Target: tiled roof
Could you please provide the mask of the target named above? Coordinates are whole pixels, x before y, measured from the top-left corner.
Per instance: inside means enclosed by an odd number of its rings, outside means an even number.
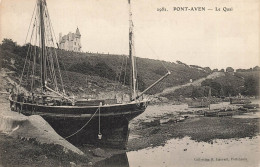
[[[65,41],[69,41],[69,40],[73,41],[75,38],[79,38],[81,35],[78,28],[76,29],[76,33],[71,33],[71,32],[66,35],[63,36],[60,42],[61,43],[65,43]]]

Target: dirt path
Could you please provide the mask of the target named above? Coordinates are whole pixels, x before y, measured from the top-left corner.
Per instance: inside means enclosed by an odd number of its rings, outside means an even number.
[[[156,97],[169,94],[169,93],[173,93],[175,90],[185,87],[193,85],[194,86],[200,86],[203,81],[207,79],[212,79],[223,76],[226,74],[222,72],[213,72],[213,73],[209,75],[206,77],[196,80],[191,83],[187,83],[182,85],[175,86],[168,88],[164,89],[163,92],[155,94],[154,96]]]

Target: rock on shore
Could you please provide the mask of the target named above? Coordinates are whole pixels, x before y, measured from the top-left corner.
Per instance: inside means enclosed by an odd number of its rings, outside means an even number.
[[[7,103],[2,103],[0,111],[0,133],[4,133],[15,138],[21,138],[29,140],[30,139],[34,139],[38,142],[42,144],[54,144],[63,146],[65,152],[69,150],[70,150],[80,155],[83,155],[84,153],[76,147],[57,134],[54,130],[42,117],[37,115],[29,116],[25,116],[16,112],[12,112],[9,107]]]

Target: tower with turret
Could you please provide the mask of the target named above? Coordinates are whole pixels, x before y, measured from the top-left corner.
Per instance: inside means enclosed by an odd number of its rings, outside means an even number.
[[[81,51],[81,35],[79,30],[77,26],[76,32],[74,33],[69,32],[67,35],[62,36],[62,33],[59,33],[59,48],[62,49],[70,51],[79,52]]]

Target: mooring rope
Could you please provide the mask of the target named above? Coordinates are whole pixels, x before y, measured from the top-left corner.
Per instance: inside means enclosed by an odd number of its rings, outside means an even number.
[[[99,108],[99,131],[98,136],[102,135],[101,134],[101,128],[100,115],[100,106]],[[100,139],[101,139],[101,138],[100,137]]]
[[[71,137],[75,135],[80,132],[83,128],[85,128],[95,115],[99,110],[99,113],[100,113],[100,105],[98,108],[88,121],[85,123],[87,124],[85,124],[78,130],[74,133],[64,138],[66,139]],[[100,115],[100,114],[99,114],[99,115]]]

